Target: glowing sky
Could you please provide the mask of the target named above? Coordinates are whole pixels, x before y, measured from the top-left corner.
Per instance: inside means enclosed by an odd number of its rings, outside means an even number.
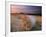
[[[33,6],[29,5],[31,6],[27,5],[11,5],[11,13],[17,13],[15,12],[20,13],[21,12],[26,13],[41,13],[41,6]]]

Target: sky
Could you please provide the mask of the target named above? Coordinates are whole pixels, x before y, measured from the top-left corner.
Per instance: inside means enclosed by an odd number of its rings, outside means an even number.
[[[10,6],[11,10],[11,13],[17,13],[15,12],[20,13],[22,12],[23,13],[41,13],[41,6],[37,6],[25,5],[12,5]]]

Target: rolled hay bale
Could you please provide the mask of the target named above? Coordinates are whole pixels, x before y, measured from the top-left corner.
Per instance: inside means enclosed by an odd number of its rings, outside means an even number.
[[[36,16],[36,24],[38,25],[42,25],[42,16]]]
[[[30,20],[26,15],[18,14],[20,15],[17,14],[15,15],[11,15],[11,30],[12,32],[17,31],[28,31],[32,29],[32,25]]]
[[[41,30],[42,28],[42,16],[36,16],[36,22],[35,29],[37,30]]]

